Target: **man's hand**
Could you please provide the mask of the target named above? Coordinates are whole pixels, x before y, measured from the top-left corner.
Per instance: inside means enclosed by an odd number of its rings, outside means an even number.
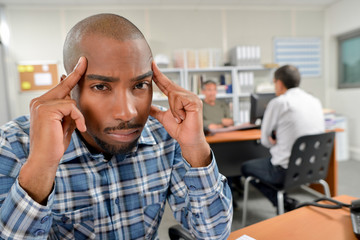
[[[212,130],[217,129],[223,128],[225,127],[221,124],[217,124],[213,123],[208,125],[208,129]]]
[[[269,135],[268,139],[271,145],[275,145],[276,144],[276,140],[275,140],[270,136]]]
[[[87,67],[87,59],[82,56],[71,74],[59,83],[58,85],[41,96],[32,100],[30,104],[30,152],[27,161],[22,168],[19,175],[19,180],[20,184],[34,200],[40,203],[45,203],[48,195],[51,191],[59,162],[70,143],[72,133],[77,127],[79,131],[86,131],[85,119],[80,111],[77,107],[75,101],[70,98],[70,92],[82,77]]]
[[[182,150],[182,155],[192,167],[202,167],[207,166],[210,162],[210,148],[205,138],[203,130],[202,101],[194,94],[182,88],[171,81],[163,74],[160,71],[153,61],[152,69],[153,68],[154,75],[153,79],[158,87],[168,98],[170,109],[164,112],[153,106],[151,108],[150,115],[159,120],[163,125],[169,134],[176,140],[177,140]]]
[[[223,118],[222,121],[222,125],[225,127],[233,126],[234,124],[233,119],[229,118]]]

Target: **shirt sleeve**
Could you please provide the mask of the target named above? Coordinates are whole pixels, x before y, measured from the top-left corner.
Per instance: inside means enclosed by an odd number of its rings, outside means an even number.
[[[270,101],[266,108],[262,122],[261,127],[261,142],[265,147],[270,148],[272,145],[269,140],[269,136],[271,136],[272,131],[276,131],[277,125],[279,121],[279,118],[281,114],[282,110],[283,107],[279,98],[279,97]]]
[[[219,173],[214,155],[212,153],[212,160],[209,166],[198,168],[193,168],[182,158],[181,153],[177,152],[171,180],[170,193],[168,200],[176,220],[180,222],[196,239],[226,239],[230,233],[233,213],[231,192],[225,177]]]
[[[46,239],[51,227],[52,223],[50,216],[51,211],[49,206],[53,203],[53,194],[50,195],[48,199],[48,206],[42,206],[31,198],[20,186],[17,177],[22,165],[18,158],[16,156],[8,141],[4,137],[0,135],[0,239]],[[19,155],[23,155],[19,147]]]
[[[46,239],[51,229],[52,222],[50,205],[52,205],[53,199],[53,193],[49,196],[47,206],[43,206],[35,201],[22,189],[17,180],[16,180],[6,198],[1,206],[0,215],[1,219],[0,226],[1,238],[6,239]]]

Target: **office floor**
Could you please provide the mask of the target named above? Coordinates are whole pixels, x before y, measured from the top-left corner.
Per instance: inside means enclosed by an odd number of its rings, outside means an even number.
[[[360,183],[360,161],[349,160],[347,161],[338,162],[338,195],[348,195],[360,198],[359,181]],[[268,201],[255,189],[251,187],[249,195],[247,226],[248,225],[267,219],[276,216],[276,211]],[[169,207],[167,206],[161,223],[159,229],[159,236],[160,240],[165,240],[169,239],[168,234],[168,228],[173,225],[177,224],[176,220],[175,220]],[[242,208],[242,197],[235,193],[234,198],[240,207],[234,211],[232,227],[232,231],[241,228]],[[289,196],[293,197],[302,202],[310,201],[318,197],[302,189],[298,189],[289,193]]]

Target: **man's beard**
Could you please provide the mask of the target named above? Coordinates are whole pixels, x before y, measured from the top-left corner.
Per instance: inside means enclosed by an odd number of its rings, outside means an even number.
[[[125,144],[121,146],[117,145],[113,145],[109,144],[95,136],[93,136],[94,139],[98,146],[106,153],[111,155],[124,154],[128,153],[136,146],[138,139],[138,138],[134,141],[125,145]]]
[[[98,146],[102,149],[105,153],[113,155],[120,154],[125,154],[130,152],[136,145],[139,138],[135,139],[133,142],[129,143],[125,143],[121,145],[113,145],[106,142],[97,137],[97,136],[93,135],[93,137]],[[118,126],[114,127],[108,127],[104,129],[104,132],[107,133],[111,131],[127,129],[138,128],[143,128],[143,124],[136,124],[128,122],[120,122]]]

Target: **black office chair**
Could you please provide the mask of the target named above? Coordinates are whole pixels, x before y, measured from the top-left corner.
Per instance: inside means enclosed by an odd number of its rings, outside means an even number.
[[[272,184],[264,183],[277,190],[278,210],[278,214],[284,213],[284,193],[288,190],[306,184],[315,183],[319,183],[323,186],[326,197],[331,197],[329,187],[325,179],[327,175],[329,163],[333,148],[335,135],[335,132],[328,132],[319,134],[302,136],[297,139],[293,145],[289,161],[288,169],[287,169],[284,183],[282,187],[271,185]],[[248,193],[250,181],[254,180],[259,182],[260,180],[253,176],[248,176],[245,181],[244,185],[243,208],[242,225],[245,226],[246,222]]]
[[[188,231],[179,224],[178,225],[174,225],[170,227],[168,232],[171,240],[196,240]]]

